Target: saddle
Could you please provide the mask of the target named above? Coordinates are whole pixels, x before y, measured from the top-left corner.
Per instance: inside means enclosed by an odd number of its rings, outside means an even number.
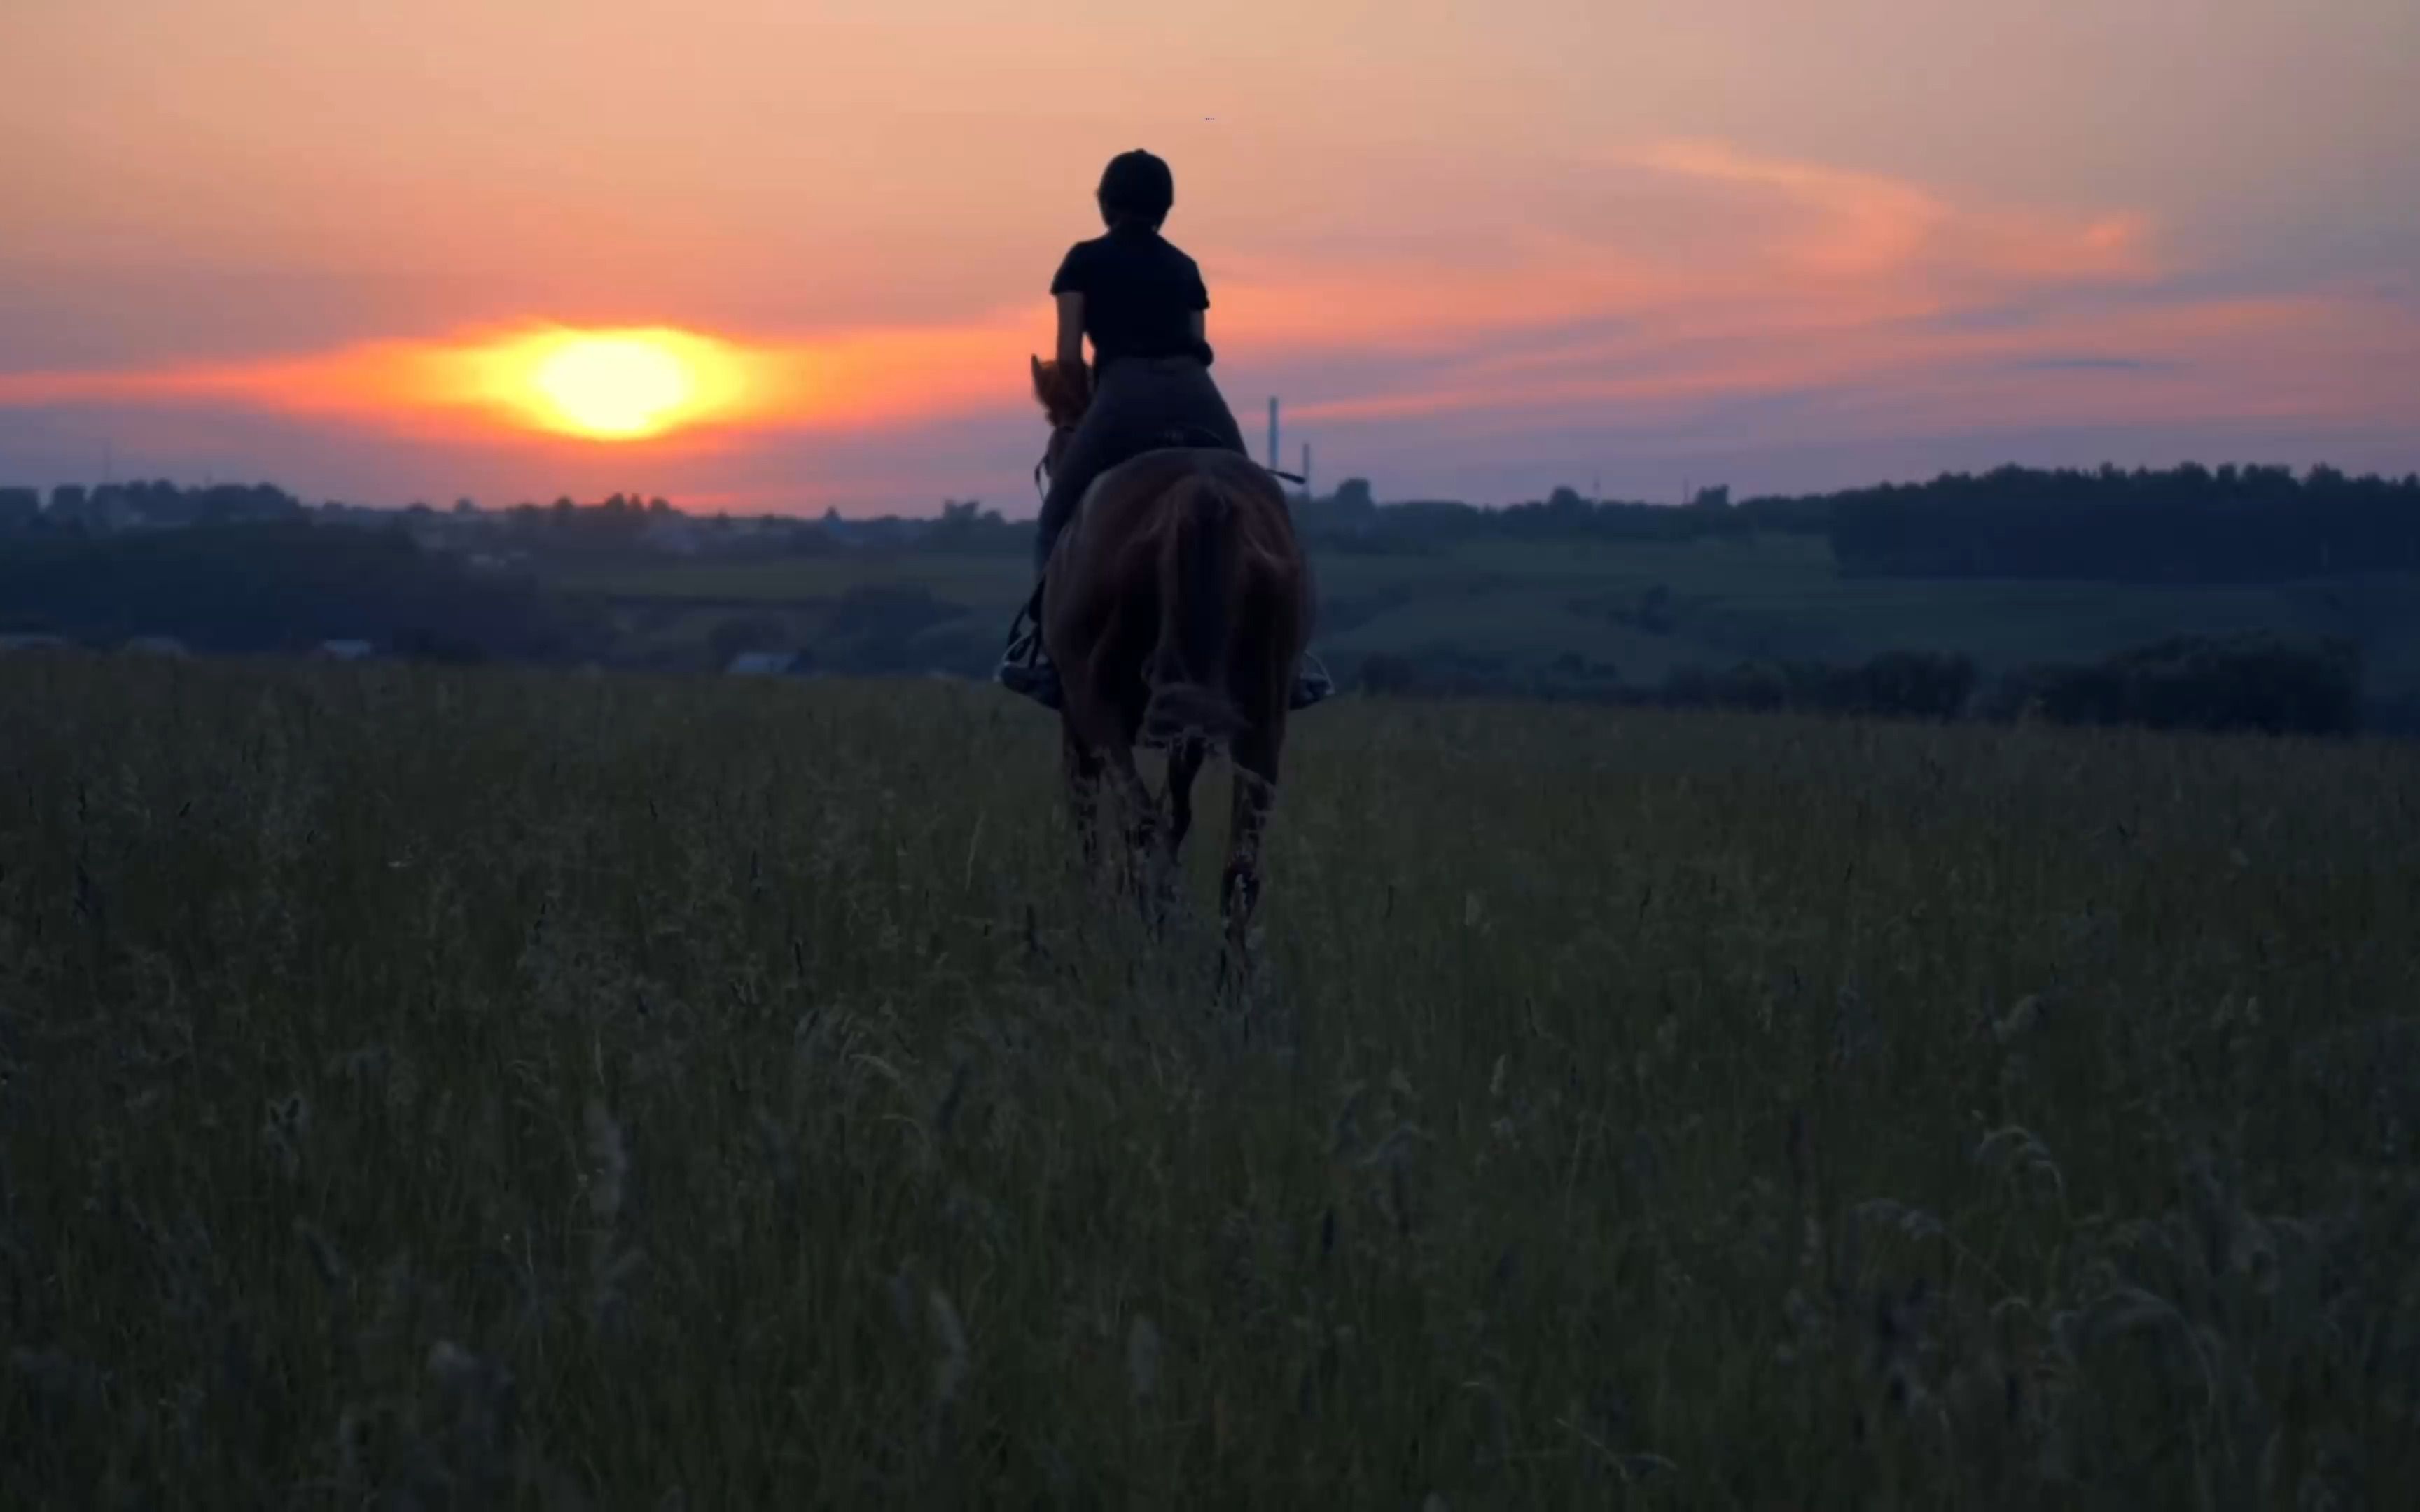
[[[1150,440],[1119,461],[1125,461],[1156,449],[1171,448],[1200,448],[1223,451],[1231,449],[1220,434],[1205,425],[1179,424],[1165,427],[1152,435]],[[1303,476],[1260,463],[1261,470],[1276,478],[1299,485],[1308,483]]]
[[[1227,442],[1217,432],[1206,426],[1189,424],[1178,424],[1164,427],[1154,435],[1152,441],[1145,451],[1163,448],[1202,448],[1224,450]]]
[[[1151,446],[1145,447],[1145,451],[1163,447],[1196,447],[1218,450],[1229,449],[1223,438],[1216,430],[1198,424],[1182,424],[1166,427],[1156,434]],[[1266,464],[1261,464],[1263,471],[1284,481],[1302,484],[1308,481],[1300,475],[1281,471]]]

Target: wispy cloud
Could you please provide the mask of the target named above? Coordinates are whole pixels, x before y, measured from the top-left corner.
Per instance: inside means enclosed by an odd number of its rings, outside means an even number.
[[[1667,142],[1627,155],[1629,162],[1708,184],[1737,186],[1802,208],[1809,218],[1801,234],[1758,250],[1772,266],[1820,280],[1924,276],[1962,285],[1991,281],[2040,282],[2139,280],[2156,276],[2162,268],[2149,244],[2150,223],[2143,214],[2121,211],[2080,216],[1957,203],[1916,184],[1874,174],[1748,154],[1720,142]]]
[[[2177,364],[2170,362],[2121,357],[2067,356],[2050,356],[2017,360],[2008,364],[2010,369],[2022,372],[2057,372],[2071,371],[2144,372],[2173,370]]]

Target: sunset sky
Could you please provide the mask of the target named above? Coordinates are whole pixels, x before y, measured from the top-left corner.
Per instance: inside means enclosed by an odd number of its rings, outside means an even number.
[[[311,499],[504,502],[631,489],[704,509],[929,513],[947,496],[1032,514],[1029,471],[1044,439],[1026,387],[1026,358],[1049,343],[1048,277],[1068,242],[1098,232],[1090,190],[1110,153],[1143,145],[1171,161],[1179,193],[1168,234],[1203,265],[1219,380],[1258,450],[1269,394],[1285,399],[1287,459],[1309,440],[1319,482],[1364,474],[1383,498],[1526,499],[1559,484],[1660,501],[1712,482],[1744,492],[1822,488],[1991,465],[2268,461],[2395,472],[2420,469],[2420,7],[2408,0],[2050,0],[1988,7],[1931,0],[1245,0],[1191,8],[1079,0],[0,0],[0,484],[148,477],[278,482]],[[661,434],[599,440],[531,387],[561,331],[669,331],[715,385],[664,410]]]

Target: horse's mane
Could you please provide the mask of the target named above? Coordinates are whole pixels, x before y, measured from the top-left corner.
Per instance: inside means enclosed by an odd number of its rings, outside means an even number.
[[[1090,402],[1090,376],[1081,363],[1070,367],[1056,361],[1047,362],[1035,357],[1032,359],[1033,392],[1053,428],[1073,427],[1080,418]]]

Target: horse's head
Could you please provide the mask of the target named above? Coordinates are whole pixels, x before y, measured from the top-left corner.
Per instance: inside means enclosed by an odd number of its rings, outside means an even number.
[[[1037,480],[1045,472],[1055,471],[1067,444],[1089,402],[1089,381],[1081,364],[1072,367],[1034,357],[1031,359],[1034,393],[1052,431],[1036,472]]]

